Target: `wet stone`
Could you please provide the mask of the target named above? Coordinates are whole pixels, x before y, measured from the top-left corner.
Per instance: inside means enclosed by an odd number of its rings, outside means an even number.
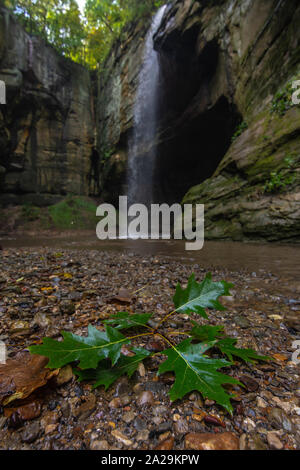
[[[92,450],[102,451],[105,450],[109,450],[109,445],[107,441],[105,440],[96,440],[91,443],[90,448]]]
[[[146,422],[142,419],[139,417],[137,417],[134,422],[134,426],[137,431],[140,431],[144,430],[147,426]]]
[[[150,406],[154,404],[154,397],[152,392],[150,391],[143,391],[139,396],[137,400],[137,405],[141,407],[144,406]]]
[[[25,443],[31,443],[35,441],[38,437],[40,432],[40,425],[38,422],[34,422],[34,423],[29,424],[22,433],[21,436],[21,441]]]
[[[267,439],[270,449],[275,450],[282,450],[284,446],[275,432],[269,432],[267,435]]]
[[[144,387],[146,391],[150,391],[154,393],[157,393],[165,389],[165,384],[161,382],[147,382],[144,386]]]
[[[131,411],[127,412],[125,412],[122,417],[122,420],[128,424],[133,421],[135,417],[135,413]]]
[[[185,419],[179,419],[179,420],[175,422],[174,427],[175,432],[179,434],[183,434],[187,433],[189,428],[188,429],[188,425]]]
[[[293,425],[291,421],[287,415],[282,409],[278,408],[272,408],[272,409],[269,414],[269,419],[272,425],[278,429],[283,429],[288,432],[292,432],[293,428]]]
[[[238,315],[233,318],[233,320],[236,324],[238,326],[243,329],[249,328],[251,326],[250,323],[245,317]]]
[[[185,449],[190,450],[239,450],[239,441],[238,437],[234,434],[230,432],[220,433],[216,434],[212,433],[200,433],[188,434],[185,439]]]

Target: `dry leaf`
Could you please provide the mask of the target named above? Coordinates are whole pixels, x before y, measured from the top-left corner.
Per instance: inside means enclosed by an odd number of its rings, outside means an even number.
[[[12,359],[8,359],[6,364],[0,366],[0,404],[6,405],[15,400],[26,398],[35,390],[45,385],[49,379],[58,374],[59,370],[50,370],[45,367],[48,362],[48,358],[36,355],[32,355],[26,352],[20,352]]]
[[[124,304],[131,304],[133,297],[130,291],[124,288],[121,288],[117,296],[115,296],[112,298],[110,300],[111,303]]]

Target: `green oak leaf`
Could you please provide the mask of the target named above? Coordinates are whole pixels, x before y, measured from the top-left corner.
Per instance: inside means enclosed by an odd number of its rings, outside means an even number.
[[[111,359],[113,365],[117,362],[120,356],[121,348],[123,344],[130,343],[130,339],[126,337],[117,330],[109,326],[106,327],[106,331],[102,332],[89,324],[87,337],[83,337],[67,332],[62,332],[64,340],[60,342],[50,338],[43,338],[43,345],[35,345],[28,348],[32,354],[42,355],[49,358],[48,368],[59,368],[71,362],[78,361],[81,369],[97,368],[99,361],[107,358]]]
[[[145,326],[148,322],[152,315],[153,314],[131,314],[127,312],[120,312],[118,313],[107,320],[104,321],[105,324],[115,325],[115,328],[120,330],[124,329],[128,329],[132,327]]]
[[[105,390],[120,377],[125,374],[127,374],[129,379],[138,367],[139,363],[149,356],[150,352],[141,348],[133,348],[132,351],[135,352],[135,356],[129,357],[121,355],[116,365],[113,367],[107,362],[102,361],[98,366],[97,369],[81,370],[75,370],[75,374],[79,377],[79,381],[87,380],[91,380],[96,381],[92,388],[96,388],[101,385],[105,385]]]
[[[212,359],[202,354],[215,345],[215,341],[207,343],[191,344],[192,339],[186,339],[178,345],[164,351],[161,353],[168,356],[168,359],[160,365],[158,375],[170,371],[175,371],[175,381],[169,393],[171,401],[174,401],[181,398],[191,391],[198,391],[206,398],[212,399],[225,408],[228,412],[232,414],[232,406],[230,402],[230,397],[223,388],[222,384],[241,384],[234,378],[219,372],[218,369],[230,366],[231,363],[222,359]]]
[[[227,281],[213,282],[212,277],[210,273],[208,273],[203,281],[199,284],[195,279],[195,275],[193,274],[189,277],[187,288],[183,290],[179,284],[177,285],[175,294],[173,298],[176,312],[188,314],[192,312],[197,313],[204,318],[208,319],[205,309],[207,308],[219,310],[227,310],[218,300],[220,296],[226,296],[230,295],[229,289],[233,287],[233,285],[226,282]]]
[[[215,346],[220,349],[221,352],[227,356],[230,361],[232,361],[234,356],[238,357],[247,362],[254,364],[256,360],[267,361],[271,359],[267,356],[262,356],[258,354],[252,349],[240,349],[235,347],[237,340],[230,338],[224,338],[217,342]]]
[[[194,326],[191,331],[190,334],[195,338],[205,342],[209,341],[213,341],[217,339],[219,337],[224,335],[224,327],[220,325],[215,326],[207,325],[200,325],[196,322],[192,320],[191,321]]]

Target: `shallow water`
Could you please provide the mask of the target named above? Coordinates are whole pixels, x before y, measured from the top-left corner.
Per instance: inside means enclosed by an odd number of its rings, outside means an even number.
[[[205,241],[203,250],[197,251],[185,251],[185,241],[177,240],[114,240],[100,241],[93,234],[67,237],[43,238],[36,237],[1,239],[2,248],[41,247],[50,247],[60,249],[87,249],[105,251],[129,252],[147,255],[161,255],[170,259],[188,263],[196,263],[205,268],[219,268],[234,271],[244,270],[257,273],[261,271],[269,272],[275,275],[296,281],[300,281],[300,245],[256,244],[233,242],[223,242]]]

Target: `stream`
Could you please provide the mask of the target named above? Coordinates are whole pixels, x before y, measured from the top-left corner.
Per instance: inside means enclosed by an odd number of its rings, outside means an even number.
[[[290,279],[294,282],[300,280],[300,246],[296,245],[264,244],[232,242],[222,242],[206,241],[202,250],[193,252],[185,250],[185,242],[181,240],[113,240],[99,241],[94,234],[88,234],[60,236],[52,238],[20,237],[0,240],[3,248],[25,248],[46,247],[59,249],[92,250],[115,252],[136,253],[142,255],[162,256],[173,261],[178,261],[187,264],[193,264],[197,263],[202,267],[208,269],[225,269],[229,271],[246,271],[255,274],[259,272],[271,273],[281,278]]]

